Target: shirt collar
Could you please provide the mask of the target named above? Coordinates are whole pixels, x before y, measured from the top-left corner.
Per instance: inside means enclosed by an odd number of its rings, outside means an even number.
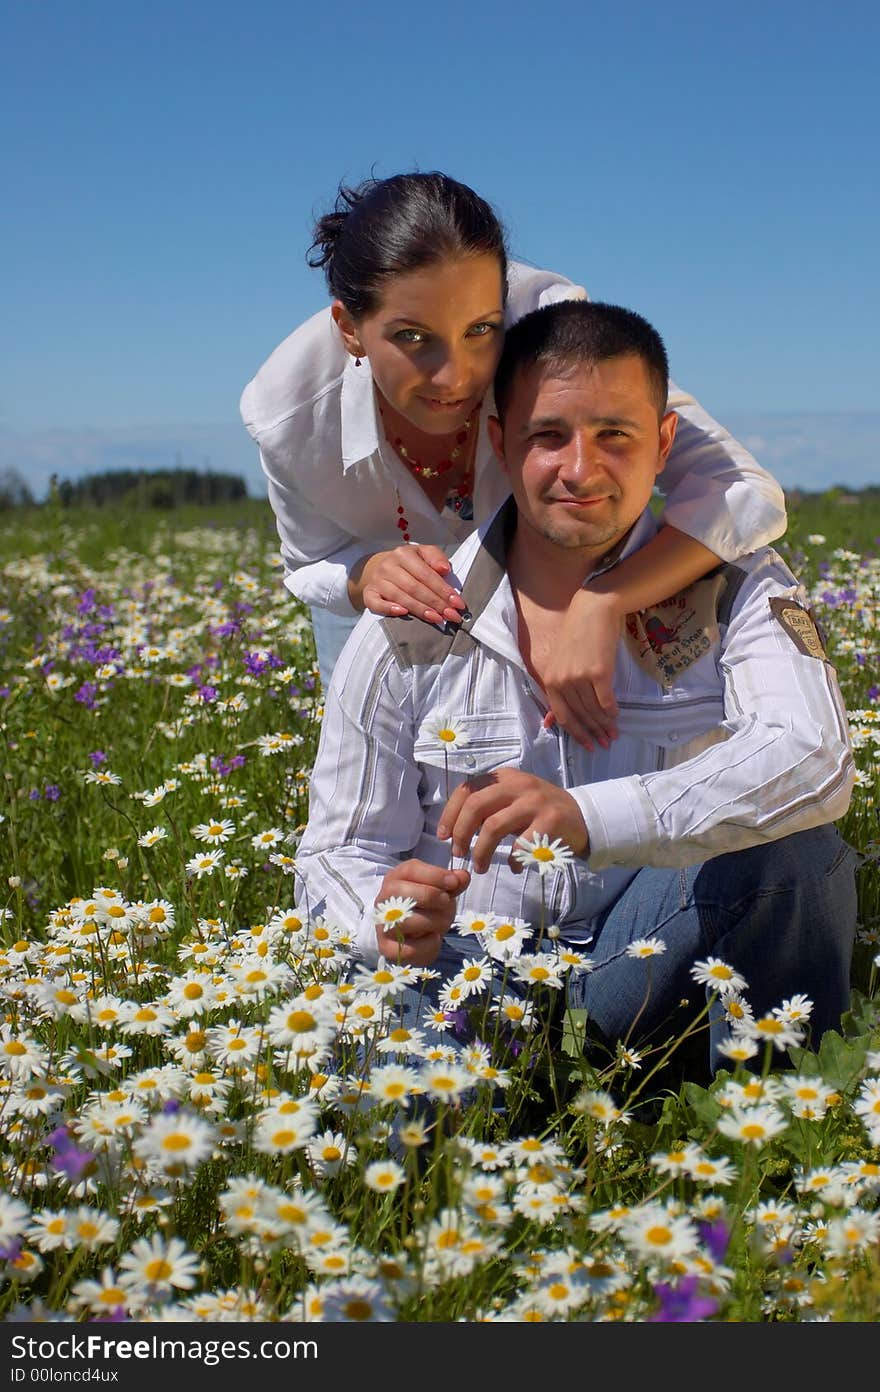
[[[379,447],[379,431],[372,374],[367,361],[363,361],[361,367],[355,367],[353,358],[348,354],[343,373],[340,403],[341,417],[341,440],[343,469],[347,470],[360,461],[374,454]]]
[[[588,585],[591,580],[608,571],[615,565],[645,545],[657,532],[658,524],[650,508],[646,508],[626,535],[621,538],[601,560],[584,583]]]
[[[480,530],[480,539],[467,573],[465,583],[468,608],[476,618],[489,601],[506,571],[506,551],[516,526],[517,512],[514,497],[510,494]],[[646,508],[626,535],[617,542],[601,560],[585,581],[585,585],[645,545],[657,532],[658,524],[650,509]]]
[[[481,531],[481,539],[461,590],[472,616],[462,627],[476,640],[487,644],[522,666],[522,660],[517,644],[516,612],[505,563],[507,547],[516,525],[517,513],[514,498],[510,496]],[[646,508],[629,531],[602,559],[585,583],[607,571],[646,544],[657,531],[658,524],[650,509]]]

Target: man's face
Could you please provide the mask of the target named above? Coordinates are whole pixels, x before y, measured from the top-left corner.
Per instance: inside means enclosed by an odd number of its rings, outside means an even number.
[[[520,524],[559,547],[581,550],[597,560],[629,530],[650,500],[657,474],[662,470],[674,438],[677,418],[672,411],[659,418],[646,367],[640,357],[628,354],[587,366],[559,368],[539,363],[516,372],[503,429],[494,418],[488,423],[493,446],[508,476],[518,507]]]

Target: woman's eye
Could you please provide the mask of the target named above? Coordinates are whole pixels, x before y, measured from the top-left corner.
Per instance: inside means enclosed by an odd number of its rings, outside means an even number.
[[[474,325],[468,331],[471,336],[476,336],[485,337],[500,330],[502,326],[496,322],[485,321]]]
[[[414,329],[404,329],[399,331],[395,335],[395,340],[409,344],[421,344],[426,340],[426,336],[422,331]]]

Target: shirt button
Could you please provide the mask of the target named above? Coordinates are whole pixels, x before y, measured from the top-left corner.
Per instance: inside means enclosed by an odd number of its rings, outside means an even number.
[[[464,759],[465,766],[472,769],[472,768],[476,767],[476,758],[472,755],[466,755]]]
[[[667,736],[670,743],[674,743],[678,741],[679,736],[677,731],[670,731]]]

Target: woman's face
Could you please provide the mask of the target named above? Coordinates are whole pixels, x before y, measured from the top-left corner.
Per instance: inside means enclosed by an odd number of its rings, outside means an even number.
[[[487,253],[448,259],[388,280],[378,309],[354,322],[337,300],[332,311],[350,352],[359,349],[367,356],[374,380],[384,399],[414,427],[428,434],[448,434],[460,429],[491,385],[503,345],[503,285],[499,260]]]

